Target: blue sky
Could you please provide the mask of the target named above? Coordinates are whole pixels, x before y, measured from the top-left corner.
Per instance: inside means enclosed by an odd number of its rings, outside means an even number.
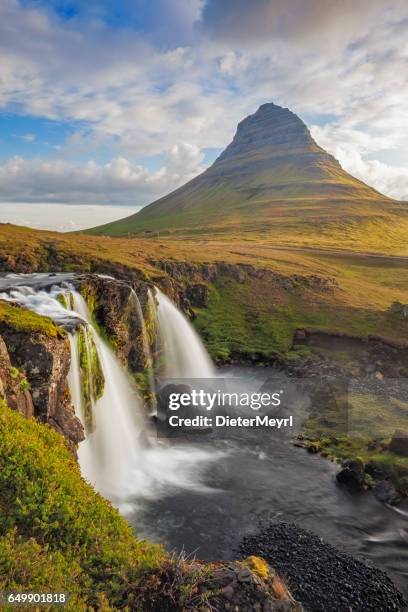
[[[95,221],[95,206],[105,206],[104,215],[121,216],[122,209],[144,205],[184,183],[208,166],[233,137],[237,122],[268,100],[289,107],[304,119],[317,141],[335,155],[347,170],[392,197],[408,199],[408,127],[406,121],[408,106],[408,6],[404,0],[344,0],[340,2],[317,0],[302,0],[101,0],[1,0],[0,11],[0,222],[13,214],[13,203],[26,204],[16,210],[23,223],[40,225],[48,205],[52,215],[67,214],[67,225],[82,226]],[[87,205],[93,218],[88,220],[79,205]]]

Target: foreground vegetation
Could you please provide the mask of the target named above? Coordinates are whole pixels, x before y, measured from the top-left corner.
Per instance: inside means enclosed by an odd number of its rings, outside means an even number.
[[[0,399],[0,590],[63,592],[71,594],[65,609],[74,611],[126,609],[140,611],[172,612],[199,609],[203,606],[223,605],[220,589],[215,588],[217,564],[206,565],[169,556],[162,547],[137,538],[128,524],[110,504],[98,494],[81,478],[78,464],[69,452],[62,437],[47,426],[25,418],[8,408],[4,401]],[[246,566],[263,581],[261,587],[264,598],[292,600],[284,584],[260,558],[252,557],[242,563],[235,562],[239,571]]]
[[[41,590],[46,586],[49,591],[67,591],[71,593],[69,610],[85,610],[88,606],[106,608],[128,605],[140,598],[141,579],[147,587],[146,572],[157,572],[167,557],[161,547],[137,540],[125,520],[81,478],[78,465],[67,450],[63,438],[48,427],[26,419],[7,408],[2,400],[0,408],[0,589]]]

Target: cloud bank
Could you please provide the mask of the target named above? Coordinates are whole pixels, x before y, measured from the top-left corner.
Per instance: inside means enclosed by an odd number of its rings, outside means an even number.
[[[0,7],[0,52],[2,60],[0,83],[0,110],[74,124],[75,132],[46,159],[10,158],[0,166],[0,199],[4,201],[87,202],[145,204],[181,184],[203,169],[203,150],[224,148],[231,139],[237,122],[267,100],[290,107],[310,125],[319,144],[333,152],[348,171],[393,197],[408,199],[407,171],[408,163],[408,39],[407,35],[408,5],[404,0],[308,0],[190,0],[151,0],[144,27],[113,25],[104,18],[103,3],[89,2],[86,14],[64,21],[42,1],[20,3],[16,0],[2,0]],[[158,171],[149,170],[143,159],[159,155],[166,160]],[[103,164],[93,161],[101,147],[112,152],[110,161]],[[142,3],[138,0],[125,0],[127,10],[136,14]]]
[[[125,204],[140,205],[159,195],[164,195],[182,184],[204,169],[201,164],[203,156],[198,148],[193,145],[174,145],[169,154],[166,165],[153,173],[142,166],[133,164],[123,157],[117,157],[107,164],[99,165],[92,161],[85,164],[77,164],[63,160],[42,161],[38,160],[27,160],[21,157],[14,157],[0,167],[0,183],[2,196],[5,202],[49,202]]]

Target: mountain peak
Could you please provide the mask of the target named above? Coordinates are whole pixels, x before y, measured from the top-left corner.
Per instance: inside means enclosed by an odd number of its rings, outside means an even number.
[[[233,141],[218,158],[217,162],[226,160],[243,155],[247,155],[257,151],[268,149],[272,157],[303,152],[323,152],[313,139],[306,125],[297,115],[288,109],[271,103],[266,103],[261,105],[254,114],[248,116],[239,123]]]

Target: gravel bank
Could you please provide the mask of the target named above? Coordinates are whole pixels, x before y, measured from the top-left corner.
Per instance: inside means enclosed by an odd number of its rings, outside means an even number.
[[[294,597],[302,603],[307,612],[387,612],[395,611],[402,612],[408,610],[407,604],[388,576],[380,570],[364,563],[326,543],[314,534],[298,527],[294,524],[280,523],[266,525],[257,534],[245,537],[240,547],[240,551],[243,556],[258,555],[264,558],[285,580]]]

